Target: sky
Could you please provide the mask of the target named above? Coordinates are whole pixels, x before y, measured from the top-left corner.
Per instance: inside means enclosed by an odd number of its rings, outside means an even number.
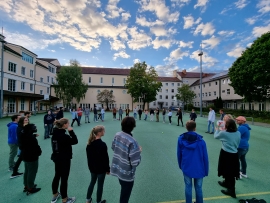
[[[221,72],[228,69],[247,47],[251,46],[254,40],[270,30],[270,0],[40,0],[0,0],[0,21],[6,41],[22,46],[37,54],[39,58],[57,58],[62,65],[67,65],[70,59],[77,59],[82,66],[117,68],[131,68],[135,63],[144,61],[150,66],[154,66],[160,76],[172,76],[172,70],[200,71],[200,59],[198,55],[201,46],[203,51],[202,64],[203,72]]]

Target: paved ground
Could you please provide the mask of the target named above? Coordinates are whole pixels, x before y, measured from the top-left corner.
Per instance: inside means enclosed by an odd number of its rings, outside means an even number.
[[[137,126],[134,131],[134,136],[143,148],[142,157],[142,161],[137,171],[134,188],[131,196],[130,203],[177,203],[184,202],[184,184],[182,174],[178,167],[176,156],[176,146],[178,135],[186,130],[182,127],[176,126],[176,118],[174,115],[173,120],[173,125],[147,121],[137,121]],[[204,179],[203,188],[205,202],[230,203],[235,203],[242,198],[263,198],[270,203],[270,183],[269,179],[270,165],[270,160],[269,156],[270,152],[270,133],[268,128],[256,126],[252,126],[250,145],[250,150],[247,155],[248,170],[247,168],[248,179],[244,179],[237,181],[236,188],[238,199],[233,199],[224,195],[219,191],[222,189],[218,184],[217,169],[218,157],[221,146],[221,143],[213,138],[213,135],[205,134],[207,122],[206,118],[197,118],[197,132],[203,135],[208,147],[210,166],[210,171],[209,176]],[[14,179],[9,179],[11,173],[7,171],[8,167],[8,158],[9,148],[7,144],[7,129],[6,124],[11,120],[6,118],[0,120],[1,133],[0,140],[1,157],[0,162],[0,180],[1,202],[42,203],[50,202],[51,194],[51,183],[54,173],[54,164],[50,159],[51,151],[50,140],[43,140],[43,115],[31,116],[31,122],[37,125],[40,136],[38,140],[43,152],[40,158],[39,169],[36,180],[36,184],[43,189],[38,193],[27,197],[22,191],[23,187],[23,178],[19,177]],[[77,198],[77,202],[85,202],[86,193],[90,179],[90,174],[87,165],[85,149],[87,140],[91,129],[97,124],[103,124],[106,128],[106,133],[103,139],[108,145],[110,158],[112,157],[111,142],[116,132],[120,130],[120,121],[113,121],[111,113],[107,113],[105,117],[105,122],[94,123],[84,124],[80,127],[75,126],[74,130],[78,136],[79,144],[73,147],[74,156],[72,162],[69,184],[68,194]],[[120,188],[117,178],[108,175],[105,180],[103,197],[110,203],[117,203],[119,198]],[[187,121],[188,118],[186,114],[183,121]],[[19,168],[23,173],[23,164]],[[65,113],[66,117],[70,118],[69,114]]]

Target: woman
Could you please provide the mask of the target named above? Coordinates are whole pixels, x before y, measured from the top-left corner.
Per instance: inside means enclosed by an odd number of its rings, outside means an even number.
[[[180,107],[177,112],[176,116],[178,116],[177,122],[178,120],[178,125],[176,126],[179,126],[179,119],[181,121],[182,125],[183,128],[184,126],[183,125],[182,117],[183,118],[182,112]]]
[[[44,139],[50,138],[51,130],[52,132],[53,125],[55,118],[51,113],[51,111],[48,111],[46,115],[44,117],[44,126],[45,130],[44,135]]]
[[[148,116],[148,110],[146,108],[144,111],[145,116],[144,120],[146,121]]]
[[[163,123],[165,123],[166,111],[166,109],[164,107],[162,113],[163,119]]]
[[[240,167],[238,157],[238,151],[237,149],[239,145],[241,137],[240,132],[237,131],[237,127],[235,121],[231,119],[227,119],[225,125],[225,130],[227,131],[220,131],[217,127],[214,136],[214,138],[219,139],[222,143],[222,148],[220,152],[219,158],[218,169],[218,176],[222,176],[226,180],[217,182],[223,187],[227,188],[227,190],[221,190],[222,194],[228,195],[234,198],[236,198],[235,189],[235,179],[238,180],[239,178],[239,173]]]
[[[228,119],[233,119],[233,116],[230,114],[226,114],[223,118],[222,122],[221,120],[217,121],[217,124],[219,128],[219,130],[224,131],[225,129],[225,124]]]
[[[171,109],[169,109],[169,113],[167,114],[169,119],[169,125],[171,125],[171,121],[172,115]]]
[[[150,121],[154,121],[154,110],[152,109],[150,109]]]
[[[42,152],[40,147],[36,138],[39,135],[34,133],[38,132],[37,131],[36,126],[33,124],[29,124],[29,121],[27,117],[21,117],[18,123],[17,133],[18,139],[19,147],[21,151],[21,155],[20,155],[25,164],[24,181],[24,192],[27,192],[27,195],[35,193],[41,190],[41,188],[36,188],[35,180],[38,169],[38,159]]]
[[[112,113],[113,111],[113,120],[116,120],[116,111],[117,111],[115,107],[114,106]]]
[[[72,156],[72,145],[78,144],[78,140],[76,135],[71,127],[69,127],[69,120],[65,118],[60,118],[62,119],[54,121],[55,128],[53,129],[52,144],[52,148],[53,152],[51,158],[55,164],[55,175],[52,184],[52,189],[53,195],[51,203],[55,203],[59,198],[61,193],[63,203],[72,203],[76,201],[75,197],[68,197],[67,193],[68,181],[68,177],[70,172],[70,168]],[[58,192],[58,188],[60,179],[61,179],[60,192]],[[66,130],[68,130],[69,134],[66,133]]]
[[[89,137],[86,149],[87,158],[88,162],[88,166],[91,174],[91,181],[88,190],[86,199],[86,203],[92,203],[92,197],[93,190],[97,180],[98,180],[97,195],[97,197],[96,202],[101,203],[105,203],[106,201],[107,200],[102,200],[103,186],[106,174],[110,174],[109,158],[107,150],[107,146],[106,143],[101,140],[101,137],[105,135],[105,130],[104,126],[95,126],[92,130]]]

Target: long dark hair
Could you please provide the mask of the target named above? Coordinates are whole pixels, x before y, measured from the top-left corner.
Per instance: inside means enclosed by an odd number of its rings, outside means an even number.
[[[18,124],[19,127],[24,127],[24,119],[27,117],[23,116],[19,119]]]

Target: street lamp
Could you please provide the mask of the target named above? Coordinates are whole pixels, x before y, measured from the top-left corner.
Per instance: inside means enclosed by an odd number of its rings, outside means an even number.
[[[197,55],[200,56],[200,117],[202,117],[202,54],[203,56],[202,47],[202,43],[201,45],[201,49],[199,54]]]
[[[4,43],[7,42],[3,39],[5,38],[3,35],[2,39],[0,36],[0,41],[2,45],[1,60],[1,87],[0,98],[1,96],[0,101],[0,118],[3,118],[4,103],[3,98],[3,85],[4,73],[3,68],[4,70],[3,64],[4,66],[3,60],[4,62]]]

